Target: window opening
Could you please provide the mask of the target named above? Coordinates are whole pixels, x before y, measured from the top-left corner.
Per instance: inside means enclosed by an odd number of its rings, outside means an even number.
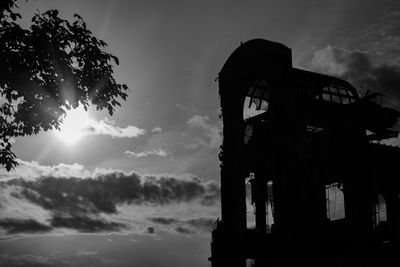
[[[243,119],[246,120],[250,118],[266,112],[268,110],[270,93],[265,80],[261,79],[256,79],[253,83],[249,88],[245,98],[243,110]]]
[[[338,103],[347,104],[354,102],[356,98],[352,91],[348,88],[334,84],[330,84],[326,86],[320,91],[321,92],[314,97],[317,99],[321,99],[326,101]]]
[[[383,222],[387,222],[387,211],[385,198],[380,194],[379,193],[374,204],[374,226],[375,228],[379,226],[379,224]]]
[[[333,183],[325,186],[326,196],[326,205],[327,217],[330,221],[334,221],[339,220],[345,218],[345,205],[344,201],[343,184],[341,183]]]
[[[252,186],[250,181],[255,177],[254,173],[251,172],[247,178],[246,179],[245,187],[246,189],[246,215],[247,227],[250,228],[255,228],[255,221],[256,223],[255,216],[255,207],[253,204],[253,199],[254,195]]]

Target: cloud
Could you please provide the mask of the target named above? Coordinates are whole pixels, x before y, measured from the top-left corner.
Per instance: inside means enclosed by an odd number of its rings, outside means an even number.
[[[175,105],[177,109],[186,110],[187,108],[188,107],[183,104],[179,104],[179,103]]]
[[[32,219],[14,219],[8,218],[6,219],[0,219],[0,227],[6,229],[7,233],[8,234],[29,233],[41,233],[48,232],[52,230],[52,227],[49,226],[38,222]]]
[[[99,254],[99,252],[97,251],[90,251],[80,250],[75,254],[78,256],[94,256]]]
[[[137,137],[141,135],[144,135],[146,131],[135,126],[131,125],[124,127],[120,127],[116,125],[115,121],[106,118],[99,120],[89,117],[87,112],[84,110],[83,106],[79,106],[78,108],[67,111],[67,116],[65,117],[63,122],[60,126],[61,132],[65,132],[69,135],[85,136],[94,135],[103,135],[110,136],[114,138],[130,138]]]
[[[194,234],[195,232],[191,230],[184,227],[179,226],[175,228],[176,231],[181,234]]]
[[[18,165],[13,172],[0,172],[1,176],[2,176],[1,180],[5,180],[8,178],[16,178],[31,179],[35,179],[39,177],[46,176],[62,177],[69,176],[82,177],[89,176],[92,174],[86,170],[85,170],[84,166],[76,163],[72,164],[68,164],[60,163],[56,165],[50,166],[42,165],[35,161],[30,161],[30,162],[17,159]]]
[[[128,138],[137,137],[141,135],[144,135],[146,131],[135,126],[130,125],[124,128],[116,126],[115,122],[106,118],[104,120],[96,121],[91,119],[89,124],[83,131],[88,135],[108,135],[114,138]]]
[[[314,55],[312,61],[312,68],[317,71],[340,77],[351,82],[355,86],[365,91],[367,90],[380,92],[386,96],[383,103],[395,108],[400,108],[400,65],[380,63],[376,63],[371,55],[360,51],[351,51],[339,48],[329,46],[319,50]]]
[[[16,179],[5,182],[8,185],[21,188],[20,192],[15,193],[15,196],[26,199],[34,203],[47,210],[71,214],[97,214],[101,212],[108,213],[117,213],[117,205],[126,203],[131,204],[154,203],[160,205],[198,200],[203,204],[207,205],[219,198],[219,194],[216,183],[210,182],[204,182],[197,178],[181,179],[174,177],[141,176],[135,173],[127,174],[115,172],[95,178],[89,178],[83,179],[71,177],[67,178],[44,177],[36,180],[26,181],[22,179]]]
[[[38,266],[43,267],[58,266],[67,264],[67,262],[63,260],[58,259],[54,257],[49,257],[45,256],[28,254],[22,255],[18,255],[0,254],[0,262],[1,266],[29,266],[33,267]]]
[[[154,234],[155,230],[154,227],[147,227],[146,232],[149,234]]]
[[[191,126],[196,126],[205,129],[207,129],[209,126],[208,121],[209,123],[209,118],[206,116],[194,115],[194,116],[190,118],[187,122],[188,125]]]
[[[216,219],[215,217],[207,217],[193,218],[185,220],[179,220],[175,218],[167,217],[154,217],[149,219],[149,221],[159,225],[171,228],[171,227],[176,231],[180,233],[188,234],[201,233],[210,233],[215,223]]]
[[[84,178],[97,177],[97,176],[115,171],[114,169],[95,168],[91,170],[86,169],[83,165],[76,163],[70,164],[60,163],[56,165],[42,165],[35,161],[25,161],[17,159],[19,165],[12,171],[8,172],[4,169],[0,169],[0,181],[4,181],[10,179],[21,178],[25,180],[34,180],[40,177],[45,177],[49,176],[58,177],[71,177]]]
[[[165,130],[156,134],[150,134],[145,142],[135,145],[133,149],[128,148],[126,154],[131,156],[131,159],[141,159],[139,160],[133,160],[129,163],[127,156],[127,163],[131,164],[136,169],[142,172],[151,173],[164,173],[177,174],[192,173],[204,177],[215,178],[219,176],[219,168],[218,151],[219,147],[222,142],[221,132],[222,126],[220,121],[215,122],[207,116],[197,115],[193,116],[189,116],[179,128],[172,130]],[[162,153],[160,149],[165,151],[167,153]],[[151,155],[151,161],[147,160]]]
[[[162,132],[162,128],[158,126],[156,127],[155,127],[150,131],[154,133]]]
[[[194,140],[197,141],[193,143],[190,145],[194,148],[195,148],[199,145],[206,145],[209,147],[215,148],[219,147],[222,143],[221,127],[217,126],[218,125],[213,125],[210,123],[210,119],[206,116],[194,115],[194,116],[187,120],[187,125],[192,128],[195,128],[202,129],[208,138],[207,142],[206,142],[202,139],[198,138]]]
[[[153,155],[162,157],[166,157],[168,154],[165,150],[161,149],[157,149],[153,150],[140,152],[135,152],[127,150],[124,153],[130,156],[131,157],[138,158],[147,157]]]
[[[152,222],[165,225],[169,225],[177,222],[177,220],[173,218],[157,217],[152,218],[148,219]]]
[[[212,217],[214,218],[198,218],[187,220],[186,223],[192,227],[199,231],[207,232],[211,232],[212,229],[216,221],[216,218]]]
[[[55,216],[50,221],[52,227],[58,228],[68,228],[76,230],[79,232],[87,233],[100,232],[118,231],[126,226],[122,224],[114,222],[108,222],[102,219],[94,219],[87,216],[69,216],[65,217],[59,216]]]
[[[143,233],[148,226],[149,221],[163,229],[175,232],[175,228],[179,226],[187,228],[194,232],[204,232],[196,228],[192,220],[194,214],[206,218],[218,216],[220,195],[219,184],[213,181],[205,181],[190,175],[183,176],[163,175],[141,175],[134,172],[127,173],[115,170],[102,170],[90,171],[77,165],[66,165],[62,172],[54,166],[42,166],[36,163],[23,165],[30,166],[37,170],[30,172],[36,174],[43,173],[47,175],[34,178],[10,178],[0,181],[0,235],[4,238],[42,233],[58,233],[81,232],[89,233],[106,232],[139,232]],[[66,171],[70,168],[73,174],[78,174],[78,177],[70,177]]]
[[[400,63],[400,14],[399,10],[400,6],[398,1],[390,1],[385,5],[381,5],[382,10],[379,11],[379,16],[374,18],[375,22],[368,24],[365,28],[361,29],[355,34],[350,34],[343,38],[342,44],[346,47],[356,48],[366,52],[370,55],[376,56],[376,60],[383,62],[386,62],[391,65]]]

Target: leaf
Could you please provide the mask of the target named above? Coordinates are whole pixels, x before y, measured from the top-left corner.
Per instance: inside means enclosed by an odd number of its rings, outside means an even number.
[[[119,61],[117,57],[112,55],[111,56],[114,60],[117,65],[119,65]]]
[[[102,40],[98,41],[100,42],[100,45],[104,47],[108,45]]]
[[[112,116],[113,114],[113,110],[114,110],[112,106],[110,105],[107,107],[109,115]]]

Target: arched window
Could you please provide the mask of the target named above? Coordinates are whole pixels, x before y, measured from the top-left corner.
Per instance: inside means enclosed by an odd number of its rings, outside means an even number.
[[[269,87],[268,89],[266,80],[262,79],[256,79],[250,86],[246,94],[243,109],[243,120],[246,121],[251,118],[255,117],[266,112],[267,112],[269,106],[270,92]],[[246,126],[244,134],[244,143],[247,144],[251,138],[253,134],[253,130],[254,124],[249,122]]]
[[[269,106],[269,94],[270,92],[267,86],[266,80],[262,79],[256,79],[249,88],[245,98],[243,110],[243,119],[246,120],[250,118],[266,112]]]

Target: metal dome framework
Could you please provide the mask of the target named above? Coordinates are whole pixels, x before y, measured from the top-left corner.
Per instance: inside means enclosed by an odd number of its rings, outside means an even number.
[[[360,99],[357,90],[347,81],[334,77],[295,68],[293,68],[291,74],[293,78],[294,86],[298,91],[298,93],[303,94],[315,99],[341,104],[350,104],[356,102]],[[249,88],[246,94],[245,108],[250,108],[254,106],[255,110],[266,111],[268,107],[268,103],[270,99],[270,89],[266,80],[261,78],[255,80]]]
[[[317,73],[307,71],[295,68],[292,68],[292,75],[296,88],[298,88],[299,92],[307,95],[314,98],[326,101],[343,104],[348,104],[353,103],[359,100],[359,96],[357,90],[348,82],[344,80],[334,77]]]

